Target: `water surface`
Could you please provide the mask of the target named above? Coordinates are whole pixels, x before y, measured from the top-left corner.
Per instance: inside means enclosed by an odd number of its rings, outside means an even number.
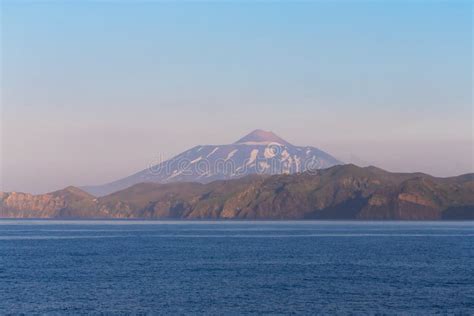
[[[230,314],[347,313],[411,313],[447,313],[474,314],[474,226],[472,222],[341,222],[319,221],[282,222],[142,221],[64,221],[42,220],[0,220],[0,313],[117,313]]]

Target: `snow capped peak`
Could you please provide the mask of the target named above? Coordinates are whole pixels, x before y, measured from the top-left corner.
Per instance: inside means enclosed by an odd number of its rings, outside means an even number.
[[[236,178],[252,174],[283,174],[310,171],[317,169],[330,167],[341,163],[329,154],[313,147],[300,147],[292,145],[272,132],[261,130],[255,130],[232,144],[212,145],[202,145],[194,147],[168,160],[160,161],[135,174],[101,186],[92,187],[88,192],[97,195],[105,195],[141,182],[155,182],[159,183],[178,182],[200,182],[205,183],[217,180],[223,180]]]
[[[262,145],[267,145],[273,143],[277,143],[283,145],[292,145],[286,141],[270,131],[265,131],[260,129],[256,129],[233,144]]]

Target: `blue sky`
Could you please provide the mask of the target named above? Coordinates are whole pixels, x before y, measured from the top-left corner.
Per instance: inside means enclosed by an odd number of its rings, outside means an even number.
[[[473,171],[472,108],[472,4],[468,1],[373,1],[367,2],[331,1],[230,1],[226,2],[116,1],[47,2],[3,1],[1,6],[2,56],[2,190],[43,192],[64,186],[106,182],[145,168],[159,153],[169,157],[197,144],[231,143],[255,128],[270,129],[294,144],[318,146],[345,161],[362,160],[390,170],[405,171],[417,170],[443,176]]]

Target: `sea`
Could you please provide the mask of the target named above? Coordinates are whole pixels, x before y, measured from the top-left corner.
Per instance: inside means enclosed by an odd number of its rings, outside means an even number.
[[[363,315],[372,314],[406,315],[457,314],[474,315],[474,222],[373,222],[351,221],[159,221],[113,220],[0,220],[0,314],[93,314],[238,315],[339,314]]]

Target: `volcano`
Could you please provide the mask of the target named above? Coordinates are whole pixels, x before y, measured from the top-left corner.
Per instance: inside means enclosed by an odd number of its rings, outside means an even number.
[[[217,180],[223,180],[239,178],[251,174],[262,174],[266,175],[281,174],[290,174],[328,168],[342,163],[331,155],[317,148],[309,146],[295,146],[270,131],[266,131],[257,129],[232,144],[216,145],[204,145],[196,146],[168,160],[164,161],[131,175],[113,182],[100,185],[81,187],[87,192],[96,196],[103,196],[129,187],[138,183],[147,182],[165,183],[176,182],[194,182],[207,183]]]

